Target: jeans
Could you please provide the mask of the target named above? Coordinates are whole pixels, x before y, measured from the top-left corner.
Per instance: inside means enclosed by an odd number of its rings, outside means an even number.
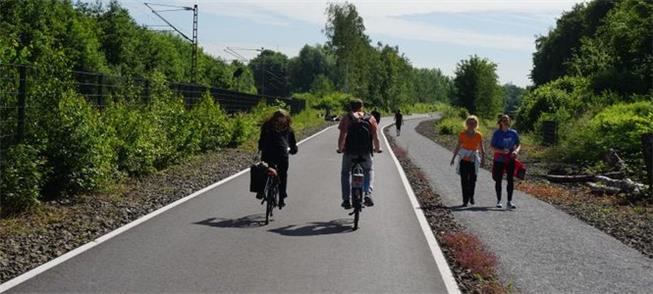
[[[495,181],[495,189],[497,198],[497,202],[500,202],[501,200],[502,187],[501,187],[504,171],[505,170],[507,181],[507,187],[506,187],[508,199],[509,202],[512,201],[513,192],[514,188],[514,178],[515,162],[513,158],[507,162],[503,161],[494,161],[493,170],[493,178]]]
[[[466,204],[474,200],[475,185],[477,177],[476,172],[475,162],[473,161],[461,160],[459,165],[460,171],[461,183],[462,189],[463,203]]]
[[[351,169],[354,164],[352,160],[358,158],[358,155],[349,155],[351,154],[343,154],[341,172],[341,177],[342,199],[346,201],[350,200],[351,190]],[[361,163],[364,173],[364,185],[363,189],[366,194],[371,193],[373,190],[374,177],[373,168],[373,160],[371,154],[367,154],[360,156],[366,161]]]

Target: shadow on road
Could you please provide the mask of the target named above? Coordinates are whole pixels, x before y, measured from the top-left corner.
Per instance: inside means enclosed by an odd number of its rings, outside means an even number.
[[[469,207],[455,206],[453,207],[449,207],[450,210],[455,211],[481,211],[483,212],[488,211],[505,212],[509,212],[513,210],[503,208],[489,207]]]
[[[326,222],[313,222],[302,225],[291,225],[269,230],[271,232],[286,236],[310,236],[334,234],[348,232],[352,232],[352,227],[353,223],[351,219],[339,219]]]
[[[210,218],[197,222],[192,224],[202,225],[221,228],[254,228],[263,226],[265,221],[265,214],[254,214],[243,217],[235,219],[214,218]]]

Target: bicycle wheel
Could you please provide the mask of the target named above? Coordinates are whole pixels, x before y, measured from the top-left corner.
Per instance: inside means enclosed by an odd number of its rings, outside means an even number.
[[[360,189],[355,189],[353,194],[352,197],[354,209],[354,224],[353,229],[354,231],[358,229],[359,225],[360,213],[362,209],[362,194]]]
[[[265,195],[266,208],[265,219],[265,225],[269,224],[270,217],[272,216],[272,211],[274,204],[273,196],[274,192],[274,178],[271,176],[269,176],[266,184]]]

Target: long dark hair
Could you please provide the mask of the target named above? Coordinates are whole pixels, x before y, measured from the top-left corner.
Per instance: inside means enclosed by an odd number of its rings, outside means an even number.
[[[287,111],[281,109],[274,112],[270,118],[265,121],[262,127],[265,131],[283,132],[287,131],[291,129],[292,120],[290,116]]]

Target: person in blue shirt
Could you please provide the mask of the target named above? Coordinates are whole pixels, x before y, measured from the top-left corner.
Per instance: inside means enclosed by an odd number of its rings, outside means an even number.
[[[498,117],[498,121],[499,129],[496,130],[492,136],[491,145],[494,151],[494,160],[492,172],[495,183],[495,188],[497,199],[497,208],[502,208],[501,198],[502,190],[502,183],[503,175],[505,172],[508,184],[506,188],[508,198],[507,207],[512,209],[516,208],[512,201],[514,186],[515,159],[517,158],[521,148],[519,135],[514,129],[510,128],[511,120],[509,116],[504,114]]]

